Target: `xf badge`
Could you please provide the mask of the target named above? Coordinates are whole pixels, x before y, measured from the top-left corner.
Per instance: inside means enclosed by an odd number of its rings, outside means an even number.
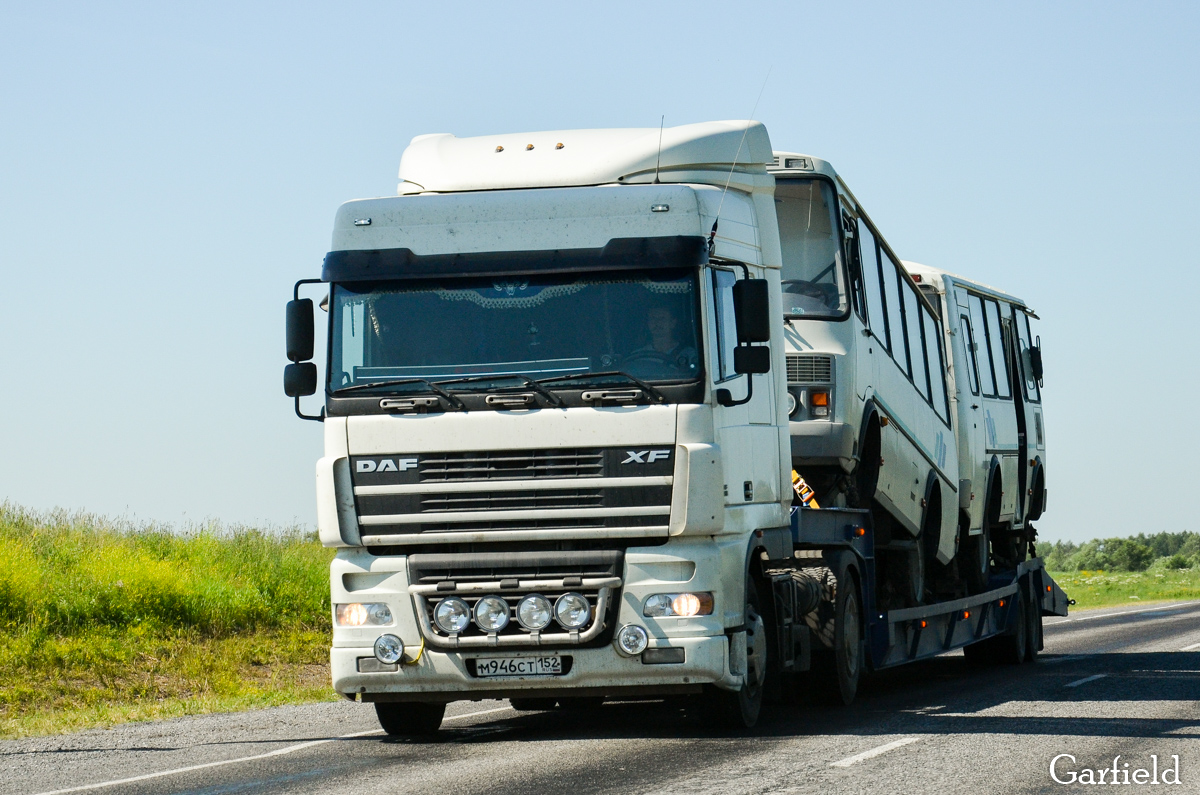
[[[639,464],[653,463],[659,460],[669,458],[671,450],[648,450],[646,451],[627,451],[628,457],[620,463],[624,464],[628,464],[632,463]]]

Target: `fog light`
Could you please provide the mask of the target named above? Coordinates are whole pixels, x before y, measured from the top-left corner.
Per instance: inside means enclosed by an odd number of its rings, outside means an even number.
[[[554,611],[555,617],[560,625],[567,629],[579,629],[586,625],[590,618],[590,606],[586,598],[580,594],[571,592],[563,595],[556,601]]]
[[[618,651],[627,656],[635,656],[643,652],[648,644],[648,636],[646,630],[640,626],[634,625],[626,625],[619,630],[616,637],[616,644]]]
[[[457,597],[450,597],[439,602],[434,611],[434,620],[438,627],[443,631],[450,635],[461,633],[466,627],[470,619],[471,610],[468,604],[463,600]]]
[[[476,603],[474,611],[475,622],[478,627],[487,633],[498,632],[508,624],[510,616],[509,606],[503,598],[496,596],[485,596]]]
[[[386,634],[378,637],[374,644],[374,655],[379,662],[390,665],[398,663],[404,656],[404,645],[401,639],[394,635]]]
[[[537,594],[532,594],[522,599],[516,609],[518,623],[526,629],[533,631],[540,631],[550,624],[552,616],[552,606],[546,598]]]
[[[389,606],[381,603],[352,604],[335,604],[335,615],[337,626],[359,627],[367,625],[384,626],[392,623],[393,619]]]

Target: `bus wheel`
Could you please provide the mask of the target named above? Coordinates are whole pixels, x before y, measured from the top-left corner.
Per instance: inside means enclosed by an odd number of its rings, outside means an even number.
[[[980,534],[966,536],[962,545],[962,553],[960,564],[963,570],[963,576],[969,592],[973,594],[982,593],[988,589],[990,564],[989,555],[989,531],[986,521]]]
[[[446,707],[446,703],[394,702],[376,702],[375,707],[380,726],[389,737],[428,737],[434,735],[441,725]]]
[[[814,655],[813,664],[814,672],[818,677],[814,691],[820,701],[833,704],[850,705],[855,699],[863,668],[862,619],[862,610],[857,584],[850,570],[844,568],[837,580],[837,590],[834,607],[834,624],[833,651]]]

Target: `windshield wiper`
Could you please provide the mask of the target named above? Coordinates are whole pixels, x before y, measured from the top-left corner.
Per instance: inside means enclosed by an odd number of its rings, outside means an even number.
[[[461,399],[440,387],[437,383],[421,378],[406,378],[351,385],[333,390],[334,395],[373,388],[380,388],[402,386],[412,384],[422,384],[431,392],[447,400],[454,409],[464,411],[468,410]]]
[[[546,399],[555,407],[561,407],[565,405],[564,401],[558,396],[541,386],[539,382],[524,375],[512,373],[474,376],[440,380],[437,384],[445,384],[454,383],[459,384],[476,383],[501,379],[514,379],[522,381],[524,385],[535,391]]]
[[[584,372],[552,377],[538,380],[543,384],[551,382],[608,377],[621,377],[636,385],[644,391],[657,403],[667,403],[665,396],[656,388],[644,381],[623,371],[615,371],[591,372]]]

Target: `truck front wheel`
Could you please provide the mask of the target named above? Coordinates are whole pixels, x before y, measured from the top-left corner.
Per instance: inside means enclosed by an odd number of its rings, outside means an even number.
[[[375,707],[380,726],[389,737],[429,737],[436,733],[443,719],[446,707],[446,703],[394,702],[376,702]]]
[[[761,709],[768,662],[769,647],[767,630],[761,609],[758,591],[752,578],[747,577],[745,618],[746,652],[744,683],[741,689],[735,692],[716,689],[708,693],[708,710],[719,725],[735,729],[753,727],[756,723]]]

